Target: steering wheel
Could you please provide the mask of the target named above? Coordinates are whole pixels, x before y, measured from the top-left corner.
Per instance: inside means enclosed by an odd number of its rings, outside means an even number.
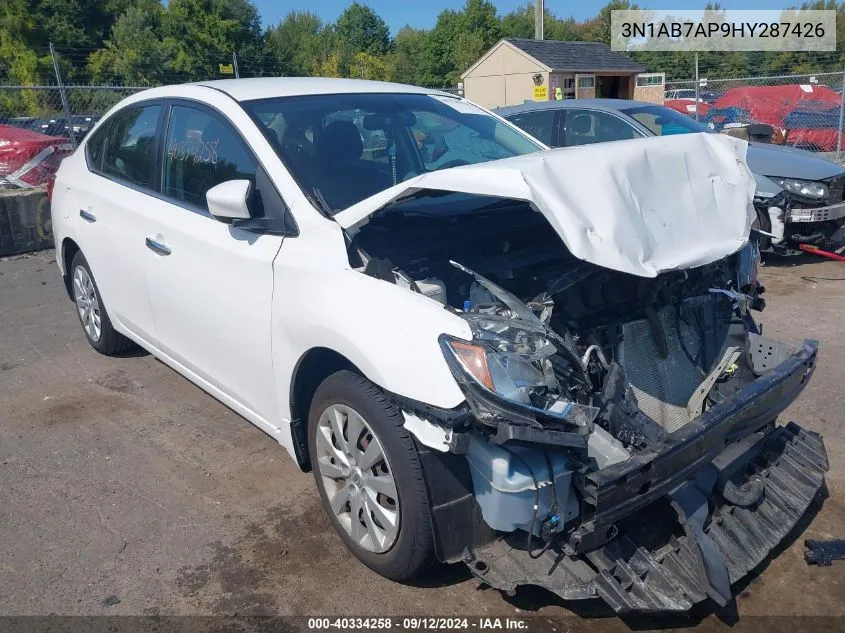
[[[438,169],[445,169],[462,166],[471,164],[467,161],[462,159],[454,159],[439,166]]]

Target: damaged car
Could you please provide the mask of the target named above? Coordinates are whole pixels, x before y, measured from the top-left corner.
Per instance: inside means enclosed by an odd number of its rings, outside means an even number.
[[[522,585],[541,585],[566,600],[601,598],[617,611],[683,611],[708,598],[721,605],[731,600],[732,584],[753,570],[798,522],[823,486],[828,459],[820,435],[776,418],[802,391],[814,372],[818,345],[810,339],[795,347],[763,336],[753,176],[746,165],[746,142],[722,135],[694,134],[620,141],[611,154],[598,145],[549,151],[510,123],[458,97],[425,89],[367,81],[315,79],[246,79],[150,89],[127,98],[107,114],[58,172],[52,207],[58,262],[87,339],[99,353],[114,354],[139,344],[273,437],[304,470],[311,469],[329,521],[355,557],[388,579],[407,580],[437,561],[466,564],[481,581],[509,593]]]

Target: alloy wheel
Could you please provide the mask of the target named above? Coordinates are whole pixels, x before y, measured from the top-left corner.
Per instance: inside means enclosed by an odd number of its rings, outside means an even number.
[[[87,270],[82,266],[77,266],[73,274],[73,287],[75,303],[83,326],[89,338],[95,342],[99,341],[102,331],[100,308],[93,282]]]

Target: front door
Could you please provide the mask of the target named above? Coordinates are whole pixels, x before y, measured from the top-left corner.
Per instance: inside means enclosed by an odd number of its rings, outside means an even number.
[[[155,318],[160,350],[174,363],[204,381],[222,400],[266,430],[277,412],[271,350],[271,302],[273,291],[272,263],[282,244],[283,237],[249,232],[214,219],[208,212],[204,194],[213,186],[230,179],[249,179],[266,198],[273,192],[255,158],[233,126],[219,114],[200,106],[172,105],[164,138],[160,192],[171,204],[155,207],[156,232],[147,236],[149,249],[146,266],[149,293]]]

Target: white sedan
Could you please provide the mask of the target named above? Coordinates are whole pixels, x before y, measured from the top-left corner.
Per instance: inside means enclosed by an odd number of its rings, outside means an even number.
[[[107,113],[58,172],[51,201],[58,263],[91,346],[110,355],[140,345],[276,439],[303,469],[311,469],[329,518],[348,547],[362,562],[389,578],[409,579],[432,561],[465,561],[480,579],[507,591],[521,584],[542,584],[568,600],[603,596],[617,611],[685,609],[708,596],[721,603],[730,599],[730,585],[783,537],[764,527],[770,512],[782,512],[794,525],[822,482],[826,461],[822,439],[793,425],[778,428],[772,422],[806,384],[817,350],[811,341],[796,349],[761,337],[750,311],[761,307],[756,280],[757,247],[749,239],[754,188],[742,141],[711,134],[619,142],[610,153],[596,146],[551,151],[500,117],[453,95],[395,84],[329,79],[245,79],[156,88],[129,97]],[[726,517],[738,507],[760,546],[747,551],[742,530],[699,525],[712,511]],[[779,455],[788,450],[802,454],[801,474],[784,467]],[[706,487],[689,488],[692,475],[715,469],[721,474]],[[648,538],[635,528],[647,521]],[[624,575],[637,568],[637,583]]]

